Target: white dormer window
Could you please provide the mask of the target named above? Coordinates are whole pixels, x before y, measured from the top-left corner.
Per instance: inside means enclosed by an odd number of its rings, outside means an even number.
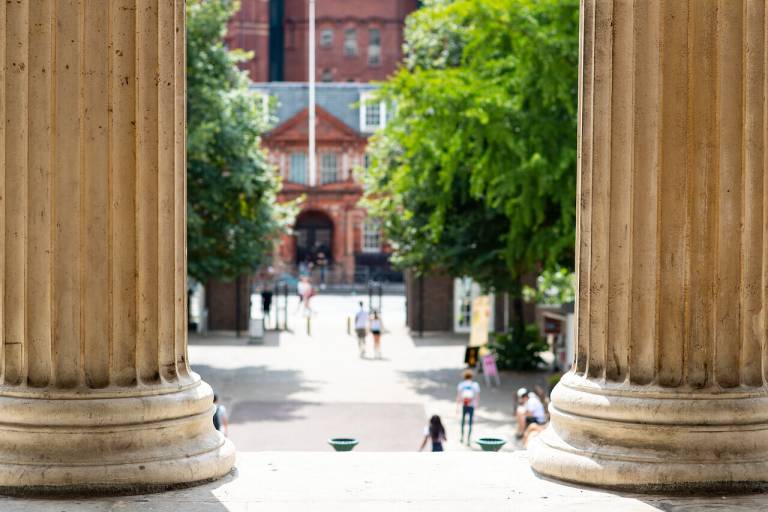
[[[379,128],[383,128],[386,124],[387,118],[387,114],[386,103],[382,101],[374,101],[372,93],[362,93],[360,97],[360,131],[365,132],[372,132]]]

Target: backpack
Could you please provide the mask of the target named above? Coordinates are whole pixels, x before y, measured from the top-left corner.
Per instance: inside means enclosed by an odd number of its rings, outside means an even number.
[[[463,386],[461,395],[463,404],[465,406],[471,406],[475,397],[475,392],[472,384]]]
[[[216,408],[215,412],[213,416],[213,423],[216,430],[221,430],[221,425],[220,410],[219,406],[216,406]]]

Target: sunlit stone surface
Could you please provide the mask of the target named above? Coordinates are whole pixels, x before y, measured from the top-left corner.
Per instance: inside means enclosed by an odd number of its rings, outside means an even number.
[[[183,0],[39,0],[0,3],[0,203],[0,489],[51,487],[112,490],[163,486],[207,480],[227,474],[234,461],[233,447],[212,428],[212,392],[188,367],[186,342],[185,189],[185,42]]]
[[[768,480],[768,352],[766,334],[768,260],[765,193],[766,83],[766,4],[761,0],[727,1],[583,0],[581,37],[578,265],[578,343],[575,370],[563,379],[553,395],[551,428],[541,438],[532,457],[532,466],[542,474],[569,481],[606,486],[676,489],[738,487]]]

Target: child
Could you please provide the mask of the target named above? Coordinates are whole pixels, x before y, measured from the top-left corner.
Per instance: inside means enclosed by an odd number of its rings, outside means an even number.
[[[466,370],[463,375],[464,380],[457,386],[457,405],[461,404],[462,408],[461,425],[461,437],[460,442],[464,442],[464,433],[465,421],[468,417],[468,427],[467,444],[469,447],[470,443],[475,408],[479,405],[480,386],[477,382],[473,381],[473,372],[470,370]]]
[[[432,452],[444,452],[443,444],[447,439],[445,430],[438,415],[432,415],[429,426],[424,429],[424,439],[418,451],[422,451],[426,445],[427,441],[431,439]]]

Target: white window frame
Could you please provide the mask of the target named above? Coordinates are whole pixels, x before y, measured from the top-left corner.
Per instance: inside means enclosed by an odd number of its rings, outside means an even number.
[[[370,218],[366,218],[363,222],[362,231],[361,249],[363,253],[380,253],[382,249],[382,235],[381,224],[379,220]],[[370,243],[372,240],[376,240],[376,244]]]
[[[338,153],[333,151],[327,151],[320,153],[320,184],[329,184],[338,182],[340,177],[339,168]],[[333,171],[333,179],[331,180],[326,179],[327,174],[329,174],[328,168],[326,166],[326,158],[329,158],[332,157],[335,164]]]
[[[334,32],[333,28],[325,27],[320,30],[320,37],[319,46],[322,48],[332,48],[333,44]]]
[[[343,53],[345,57],[354,57],[358,56],[359,52],[358,38],[357,29],[354,27],[348,27],[344,29],[343,44]],[[354,41],[353,47],[348,47],[348,41]],[[348,34],[354,34],[354,39],[348,38]]]
[[[309,185],[308,166],[308,156],[306,152],[298,151],[291,151],[289,155],[288,170],[288,180],[294,183],[305,185]],[[293,163],[294,155],[299,155],[299,154],[304,156],[304,181],[298,181],[294,180]]]
[[[380,66],[382,62],[382,50],[381,37],[382,39],[381,29],[377,27],[373,27],[368,29],[368,36],[367,55],[368,65],[375,67]],[[372,36],[374,32],[378,35],[378,42],[374,45]]]
[[[360,131],[368,133],[374,132],[377,129],[386,127],[387,117],[387,107],[386,102],[381,101],[376,104],[370,102],[373,96],[373,92],[363,92],[360,96]],[[367,125],[367,110],[370,108],[376,108],[377,106],[379,110],[379,121],[378,125]]]

